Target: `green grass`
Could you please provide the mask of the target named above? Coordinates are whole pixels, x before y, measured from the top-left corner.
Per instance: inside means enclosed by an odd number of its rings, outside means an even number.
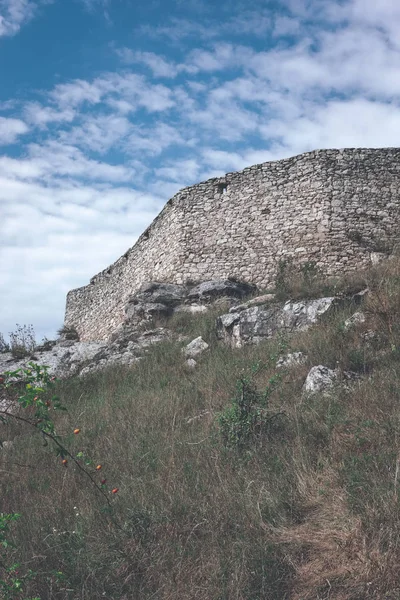
[[[201,334],[211,348],[200,357],[195,371],[187,369],[181,351],[184,342],[158,344],[133,368],[112,367],[98,374],[58,383],[58,393],[68,412],[57,416],[57,428],[64,433],[79,427],[82,434],[68,437],[73,452],[81,451],[103,465],[102,472],[111,486],[120,488],[109,515],[100,496],[73,467],[65,469],[38,437],[16,424],[1,425],[1,439],[14,439],[13,448],[1,451],[1,512],[22,514],[12,527],[15,560],[36,573],[20,598],[91,600],[104,597],[115,599],[278,600],[400,598],[400,531],[397,471],[400,448],[400,372],[399,367],[400,265],[394,262],[364,275],[372,291],[366,305],[367,323],[345,333],[343,323],[353,310],[338,311],[326,322],[285,340],[274,339],[254,347],[232,350],[216,342],[214,327],[216,312],[198,316],[177,315],[171,323],[175,330],[191,338]],[[337,389],[330,394],[305,398],[300,391],[308,371],[315,363],[359,372],[364,377],[349,390]],[[276,358],[286,345],[288,351],[302,350],[309,357],[306,364],[286,371],[277,379]],[[245,414],[237,412],[240,379],[254,388],[254,394]],[[376,328],[381,336],[369,347],[362,342],[362,332]],[[225,416],[225,432],[245,431],[246,443],[235,443],[235,436],[225,435],[221,415]],[[269,415],[283,413],[273,426],[264,426]],[[53,574],[62,571],[62,579]]]

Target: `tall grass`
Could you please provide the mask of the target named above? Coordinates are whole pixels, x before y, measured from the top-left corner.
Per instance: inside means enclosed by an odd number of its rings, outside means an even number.
[[[2,439],[13,440],[13,445],[1,451],[1,512],[20,512],[22,517],[14,526],[14,541],[21,564],[36,572],[23,597],[87,600],[105,597],[115,599],[282,600],[400,598],[400,531],[398,485],[400,446],[400,373],[399,368],[400,262],[392,261],[367,273],[361,283],[371,289],[365,308],[367,322],[347,332],[342,324],[355,308],[340,309],[327,321],[290,338],[273,340],[234,351],[217,343],[214,332],[214,315],[176,317],[173,325],[182,335],[202,335],[210,345],[193,371],[186,367],[179,342],[160,343],[132,368],[113,367],[85,378],[58,382],[58,393],[68,412],[57,417],[57,429],[68,432],[79,426],[82,434],[69,439],[71,448],[101,461],[108,480],[120,490],[113,502],[113,513],[106,512],[101,498],[73,468],[63,469],[58,459],[43,448],[41,440],[15,424],[1,425]],[[284,414],[275,427],[258,428],[245,444],[228,443],[220,428],[222,416],[236,403],[239,380],[245,380],[258,391],[252,405],[261,415]],[[356,371],[363,377],[348,388],[338,386],[329,393],[305,397],[301,390],[309,368],[316,364]],[[277,378],[276,360],[281,351],[302,350],[308,357],[306,364],[286,370]],[[361,335],[372,328],[380,333],[368,346]],[[62,571],[61,580],[51,573]]]

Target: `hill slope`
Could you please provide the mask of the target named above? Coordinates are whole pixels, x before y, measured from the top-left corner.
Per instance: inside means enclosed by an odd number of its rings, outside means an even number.
[[[80,436],[67,435],[70,450],[101,462],[103,476],[120,491],[112,499],[111,513],[96,489],[74,468],[65,469],[34,434],[11,419],[1,426],[1,439],[12,441],[1,449],[1,512],[22,514],[10,533],[16,548],[9,550],[21,573],[33,572],[18,598],[93,600],[97,598],[124,599],[275,600],[400,598],[398,469],[399,457],[400,260],[391,260],[345,284],[370,288],[361,310],[366,320],[350,327],[344,325],[355,308],[339,308],[324,322],[290,336],[281,336],[236,350],[217,342],[215,324],[217,310],[201,316],[175,315],[171,325],[177,333],[203,337],[210,347],[198,359],[196,369],[189,369],[181,357],[182,341],[166,341],[152,347],[144,358],[131,368],[113,367],[96,374],[58,382],[58,393],[68,412],[54,416],[61,434],[80,427]],[[313,394],[304,393],[304,383],[312,366],[322,365],[340,374],[334,386]],[[302,352],[306,362],[278,369],[278,359],[289,352]],[[290,296],[313,295],[312,287],[295,287],[287,280],[279,289]],[[348,385],[340,376],[350,370],[360,376]]]

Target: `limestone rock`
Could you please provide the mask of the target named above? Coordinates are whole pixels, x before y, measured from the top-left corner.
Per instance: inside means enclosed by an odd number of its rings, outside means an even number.
[[[170,317],[173,311],[172,307],[161,303],[141,303],[135,304],[130,302],[125,309],[125,315],[128,320],[135,320],[139,322],[145,320],[149,320],[155,317]]]
[[[342,385],[344,390],[349,390],[350,388],[349,384],[354,383],[363,377],[359,374],[351,371],[340,372],[339,369],[332,370],[323,365],[313,366],[309,372],[303,386],[303,392],[307,394],[313,394],[319,392],[324,393],[339,383]]]
[[[183,350],[186,357],[194,359],[205,351],[210,346],[202,339],[201,335],[190,342]]]
[[[188,358],[185,362],[185,363],[190,369],[194,369],[196,367],[197,363],[193,358]]]
[[[312,300],[308,300],[293,302],[288,300],[283,306],[281,318],[281,324],[283,327],[301,329],[305,328],[312,324],[316,323],[319,317],[331,309],[340,302],[334,297],[328,297]]]
[[[186,313],[195,314],[200,314],[204,313],[208,311],[208,307],[206,305],[198,304],[189,304],[187,305],[181,305],[174,308],[174,314],[182,312]]]
[[[186,295],[187,290],[185,286],[176,284],[155,282],[143,284],[137,293],[131,297],[130,302],[136,303],[153,304],[161,304],[172,307],[181,303]]]
[[[270,307],[261,305],[248,308],[239,312],[230,312],[217,318],[217,337],[231,346],[237,348],[249,344],[256,344],[265,339],[273,337],[279,330],[288,332],[305,329],[316,322],[320,316],[330,311],[337,304],[336,297],[319,299],[297,302],[287,301],[283,307],[275,306]]]
[[[164,328],[160,328],[139,332],[121,328],[118,335],[116,335],[114,341],[109,343],[101,342],[84,342],[60,341],[49,350],[38,352],[21,360],[15,360],[10,353],[0,353],[0,373],[27,367],[29,361],[33,361],[41,365],[49,365],[49,374],[63,379],[76,375],[82,376],[114,364],[132,365],[143,357],[149,347],[172,337],[172,332]]]
[[[346,331],[356,326],[365,322],[366,318],[363,312],[357,311],[350,317],[344,322],[344,330]]]
[[[256,286],[250,284],[228,280],[212,280],[203,282],[191,289],[188,295],[188,300],[212,301],[218,298],[224,297],[227,298],[242,298],[252,293],[256,290]]]
[[[305,393],[312,394],[319,392],[323,392],[333,387],[337,383],[338,377],[338,372],[327,367],[322,365],[318,365],[311,368],[308,374],[302,389]]]
[[[290,353],[282,357],[277,361],[276,368],[282,368],[296,366],[304,364],[307,360],[307,356],[301,352],[293,352],[295,353]]]
[[[234,306],[229,309],[229,312],[239,312],[248,308],[264,304],[271,302],[275,299],[275,294],[266,294],[253,298],[242,304]]]

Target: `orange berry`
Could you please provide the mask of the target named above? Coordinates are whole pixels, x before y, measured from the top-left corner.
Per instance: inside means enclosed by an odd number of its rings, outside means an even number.
[[[33,401],[37,401],[38,400],[38,396],[35,396],[33,399]]]
[[[79,428],[75,428],[77,429],[74,429],[74,434],[79,434],[80,433],[80,429]]]
[[[62,464],[66,467],[68,463],[67,459],[63,459],[62,462]]]
[[[96,470],[99,470],[97,471],[101,470],[102,466],[101,464],[100,464],[96,466]]]
[[[112,491],[113,494],[115,494],[120,490],[118,488],[114,488]]]

